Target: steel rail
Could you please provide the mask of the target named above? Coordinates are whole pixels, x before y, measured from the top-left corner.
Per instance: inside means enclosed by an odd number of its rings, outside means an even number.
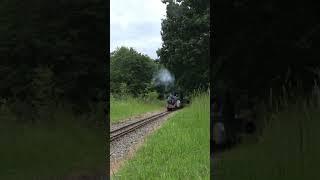
[[[113,141],[139,128],[143,126],[168,114],[172,112],[165,111],[149,117],[145,118],[129,124],[116,129],[111,131],[110,141]]]

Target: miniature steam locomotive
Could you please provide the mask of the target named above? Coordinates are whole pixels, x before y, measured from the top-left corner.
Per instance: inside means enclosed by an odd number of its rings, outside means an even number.
[[[181,108],[182,107],[181,100],[176,94],[174,95],[169,95],[168,99],[167,100],[167,110],[170,111]]]
[[[178,95],[177,93],[172,93],[174,94],[170,94],[167,100],[167,107],[166,107],[168,111],[170,111],[182,108],[185,104],[189,104],[190,102],[187,98],[183,98],[183,97]]]

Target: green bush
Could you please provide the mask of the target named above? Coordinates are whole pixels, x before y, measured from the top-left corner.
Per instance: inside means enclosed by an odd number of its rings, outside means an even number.
[[[151,102],[158,101],[159,94],[155,91],[150,91],[152,92],[147,92],[144,96],[144,100],[148,102]]]

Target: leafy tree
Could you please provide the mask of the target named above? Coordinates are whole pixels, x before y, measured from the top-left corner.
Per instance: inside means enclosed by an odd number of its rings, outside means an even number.
[[[162,47],[157,52],[160,58],[160,63],[169,69],[169,70],[175,74],[177,86],[179,86],[185,91],[192,92],[193,89],[208,87],[209,77],[209,14],[210,0],[182,0],[178,1],[170,0],[162,0],[163,3],[167,4],[166,13],[167,14],[166,18],[162,20],[162,25],[161,32],[163,43]]]
[[[121,93],[123,87],[123,83],[128,88],[128,92],[133,95],[136,96],[143,94],[146,92],[152,80],[156,67],[155,61],[147,56],[137,52],[137,51],[132,48],[120,47],[111,53],[110,72],[110,88],[112,93]]]
[[[50,78],[55,87],[55,91],[50,95],[80,106],[94,100],[106,101],[100,94],[105,94],[107,74],[106,70],[107,65],[105,59],[105,49],[107,41],[105,31],[106,27],[105,16],[105,2],[100,0],[87,0],[45,1],[31,0],[27,2],[12,0],[12,1],[0,1],[0,57],[1,61],[0,66],[0,96],[8,98],[14,97],[24,101],[30,100],[38,98],[39,93],[27,93],[34,92],[41,81],[41,86],[45,89],[50,89],[51,84],[46,85],[41,79],[47,76],[49,71],[54,75]],[[42,69],[38,67],[50,67],[50,69]],[[34,79],[36,76],[40,78],[39,81]]]
[[[53,74],[52,70],[48,67],[38,67],[34,69],[34,71],[33,76],[31,84],[32,86],[32,91],[34,99],[33,100],[35,104],[40,105],[45,104],[51,100],[54,96],[54,89]]]
[[[311,88],[316,75],[307,69],[319,66],[319,62],[315,47],[320,43],[319,39],[320,29],[315,15],[317,11],[316,7],[308,3],[300,4],[294,3],[284,4],[279,1],[258,2],[254,1],[228,1],[217,0],[212,3],[215,8],[214,17],[214,56],[212,60],[212,78],[214,85],[218,83],[223,84],[228,88],[232,87],[234,91],[242,89],[247,91],[251,97],[266,97],[269,93],[272,86],[274,94],[281,94],[284,84],[288,89],[291,82],[291,90],[299,86],[303,88],[301,92],[308,92]]]

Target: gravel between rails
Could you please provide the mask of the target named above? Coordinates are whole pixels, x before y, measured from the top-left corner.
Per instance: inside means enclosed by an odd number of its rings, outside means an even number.
[[[176,113],[177,112],[173,112],[166,116],[160,118],[126,135],[110,143],[110,170],[111,176],[119,170],[123,164],[124,161],[131,158],[134,154],[134,153],[143,143],[146,137],[156,130],[170,117]],[[113,128],[111,129],[115,128],[117,127],[111,127]]]

